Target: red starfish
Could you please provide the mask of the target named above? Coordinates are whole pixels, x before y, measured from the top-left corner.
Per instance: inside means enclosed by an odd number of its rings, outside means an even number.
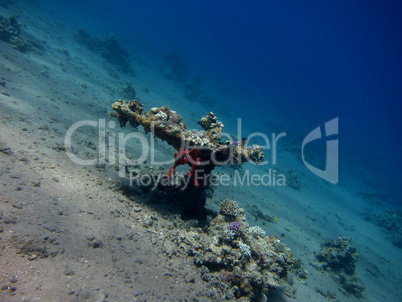
[[[169,178],[171,178],[175,173],[175,169],[177,166],[187,164],[191,166],[191,169],[187,176],[192,176],[194,180],[194,185],[197,187],[201,186],[200,185],[197,180],[195,176],[195,168],[200,165],[201,158],[200,158],[199,154],[200,148],[196,149],[186,150],[182,151],[180,147],[177,154],[176,152],[175,155],[175,161],[174,165],[170,168],[169,173]]]

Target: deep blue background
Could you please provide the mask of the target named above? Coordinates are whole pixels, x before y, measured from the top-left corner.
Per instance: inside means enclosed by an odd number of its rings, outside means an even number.
[[[98,0],[38,1],[75,20],[71,26],[82,26],[91,33],[102,35],[113,31],[125,47],[138,48],[154,56],[161,51],[178,50],[194,74],[199,73],[204,80],[204,85],[213,91],[220,90],[227,96],[219,100],[222,109],[226,106],[236,117],[241,115],[252,129],[264,131],[265,124],[273,122],[305,133],[339,115],[340,121],[340,137],[344,161],[360,158],[356,165],[367,165],[368,172],[381,177],[384,184],[399,184],[401,180],[400,171],[402,167],[400,156],[402,150],[400,137],[402,126],[400,121],[402,94],[402,48],[401,1],[344,0],[330,1],[294,1],[286,0],[268,1],[164,0],[132,1],[126,0],[102,1]],[[361,150],[367,151],[366,156],[359,156]]]

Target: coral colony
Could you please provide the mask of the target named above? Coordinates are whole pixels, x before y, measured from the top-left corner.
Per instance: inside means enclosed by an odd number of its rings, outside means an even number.
[[[240,230],[240,229],[242,225],[240,222],[233,222],[229,224],[227,228],[231,231],[237,235],[239,234]]]
[[[233,200],[226,199],[221,202],[220,212],[211,222],[205,231],[195,228],[178,232],[174,240],[182,251],[193,257],[196,265],[200,267],[201,278],[206,282],[209,289],[221,292],[224,301],[266,301],[266,295],[280,286],[281,280],[286,278],[295,261],[293,254],[280,240],[272,236],[265,236],[265,232],[259,227],[250,227],[244,214],[244,210]]]

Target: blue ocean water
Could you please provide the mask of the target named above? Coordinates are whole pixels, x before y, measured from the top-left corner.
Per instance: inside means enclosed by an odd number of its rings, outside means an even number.
[[[395,204],[400,202],[401,191],[399,185],[402,179],[399,171],[402,167],[400,135],[402,128],[400,121],[402,89],[402,25],[398,14],[402,7],[400,1],[302,1],[250,1],[164,1],[160,0],[140,1],[119,0],[113,1],[88,0],[84,1],[71,0],[67,1],[37,1],[41,5],[72,22],[71,27],[84,28],[94,35],[115,34],[124,47],[140,50],[156,57],[161,52],[178,51],[192,73],[200,75],[206,92],[219,93],[218,105],[213,111],[228,111],[234,118],[241,117],[249,131],[287,131],[289,136],[298,133],[297,142],[315,128],[334,118],[339,117],[340,179],[342,183],[342,174],[355,170],[367,172],[354,177],[371,176],[368,185],[381,192],[382,199]]]

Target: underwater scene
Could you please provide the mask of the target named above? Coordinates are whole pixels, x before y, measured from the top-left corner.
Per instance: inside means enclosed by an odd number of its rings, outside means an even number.
[[[402,29],[400,1],[246,1],[118,0],[0,0],[0,301],[256,301],[260,302],[325,301],[349,302],[364,301],[402,301],[402,156],[402,122]]]

